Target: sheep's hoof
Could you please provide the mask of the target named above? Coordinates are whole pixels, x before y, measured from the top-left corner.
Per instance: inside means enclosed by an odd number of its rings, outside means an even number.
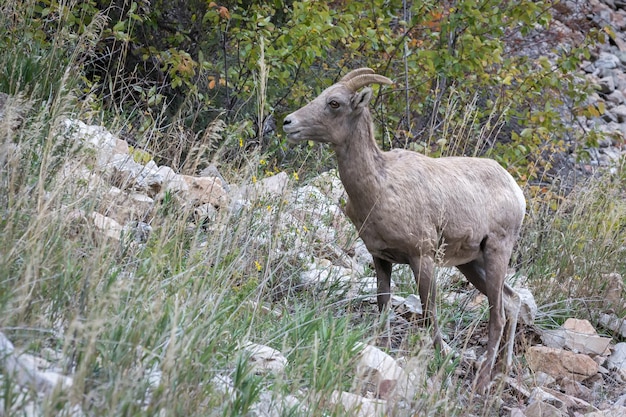
[[[492,376],[494,371],[492,367],[488,366],[489,360],[488,362],[483,355],[476,363],[478,370],[472,386],[474,391],[480,395],[486,394],[489,390],[492,380]]]
[[[480,395],[486,394],[489,390],[491,383],[491,373],[489,369],[484,372],[480,372],[475,379],[473,386],[473,390]]]

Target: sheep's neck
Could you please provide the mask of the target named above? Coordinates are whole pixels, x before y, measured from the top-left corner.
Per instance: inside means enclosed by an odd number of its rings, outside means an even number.
[[[376,144],[370,114],[365,114],[350,137],[343,141],[342,145],[336,146],[335,151],[337,156],[339,175],[349,197],[356,206],[367,210],[371,209],[379,195],[379,191],[386,176],[386,170],[383,153]]]

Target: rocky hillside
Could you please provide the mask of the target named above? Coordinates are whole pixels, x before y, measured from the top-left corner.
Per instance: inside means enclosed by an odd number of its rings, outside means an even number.
[[[291,259],[306,258],[297,282],[279,284],[299,287],[299,291],[339,290],[344,299],[357,301],[357,308],[371,311],[375,303],[376,279],[371,273],[371,258],[337,204],[344,198],[341,184],[335,173],[329,172],[301,187],[284,173],[246,184],[227,184],[214,167],[199,176],[179,175],[166,166],[157,166],[152,160],[142,164],[126,143],[100,127],[69,119],[65,121],[65,135],[91,156],[86,162],[68,161],[59,171],[59,181],[68,189],[79,189],[99,196],[98,204],[91,210],[73,208],[73,203],[60,210],[76,235],[95,233],[98,241],[115,241],[133,248],[145,245],[155,225],[155,214],[166,200],[178,201],[178,209],[189,213],[188,227],[191,232],[201,224],[210,234],[225,226],[224,216],[235,217],[254,206],[267,205],[268,209],[262,223],[280,229],[274,233],[283,237],[269,252],[268,264]],[[589,321],[569,318],[561,328],[545,329],[534,325],[537,306],[523,279],[512,275],[523,298],[519,340],[514,375],[500,380],[501,409],[513,416],[615,416],[626,413],[626,344],[619,341],[626,333],[618,317],[605,314],[603,332],[611,331],[616,337],[600,336]],[[387,332],[380,335],[376,344],[360,345],[357,363],[350,370],[353,388],[318,400],[344,407],[351,415],[370,416],[386,414],[405,415],[420,409],[412,400],[418,390],[439,390],[438,375],[428,375],[419,357],[405,356],[407,331],[418,326],[422,313],[418,295],[393,296],[394,311]],[[72,386],[73,374],[58,371],[64,359],[60,351],[48,353],[47,359],[20,352],[1,334],[0,344],[5,371],[14,376],[15,384],[5,388],[18,395],[21,390],[34,386],[42,394]],[[467,346],[455,360],[458,374],[470,391],[474,369],[485,346],[485,331],[482,325],[470,333],[448,334],[450,338],[467,338]],[[241,350],[250,354],[250,360],[259,375],[281,375],[289,364],[284,353],[263,344],[242,341]],[[438,283],[446,298],[479,313],[485,304],[484,296],[464,286],[454,290],[462,279],[452,270],[441,269]],[[250,415],[279,416],[290,407],[298,411],[298,415],[307,415],[315,404],[296,394],[277,399],[267,392],[252,406]],[[623,302],[623,277],[615,273],[606,277],[606,296]],[[216,375],[210,382],[225,395],[235,395],[232,376]],[[157,368],[145,376],[152,390],[157,390],[162,376]],[[622,152],[619,148],[608,142],[598,150],[598,155]],[[39,406],[35,403],[25,405],[18,401],[11,407],[31,410],[35,416]],[[284,314],[263,302],[258,308],[266,309],[269,317]],[[592,66],[602,68],[610,53],[603,52]],[[65,411],[72,416],[86,415],[79,407]],[[428,355],[432,348],[424,341],[421,353]],[[620,126],[618,121],[608,121],[605,126]],[[310,236],[305,240],[302,234],[305,229]],[[387,354],[381,347],[392,347]],[[11,161],[12,148],[6,158]]]
[[[376,282],[369,253],[343,212],[344,190],[334,170],[303,183],[285,172],[228,182],[214,165],[197,175],[184,175],[156,164],[149,154],[135,149],[103,127],[61,117],[38,150],[44,155],[65,155],[52,177],[27,181],[23,206],[37,214],[4,256],[20,253],[19,263],[31,265],[7,310],[40,324],[38,328],[0,328],[0,415],[187,415],[167,405],[180,398],[197,405],[197,415],[281,416],[286,415],[472,415],[608,417],[626,415],[626,341],[624,271],[596,271],[601,290],[585,318],[569,312],[585,310],[561,307],[587,303],[583,299],[537,306],[534,281],[512,268],[508,278],[523,299],[513,369],[494,382],[488,395],[475,394],[472,382],[486,346],[486,300],[453,269],[437,269],[444,332],[452,353],[444,357],[433,349],[428,330],[424,328],[420,300],[405,268],[394,270],[392,312],[381,321],[375,307]],[[570,146],[559,155],[555,179],[607,177],[623,168],[626,141],[626,1],[563,1],[549,39],[537,36],[536,49],[526,53],[548,55],[555,42],[581,42],[593,25],[606,35],[606,42],[597,44],[578,73],[597,88],[588,99],[589,113],[576,119],[575,126],[583,132],[599,131],[598,146]],[[1,178],[7,191],[20,181],[20,167],[34,157],[23,141],[1,140],[0,168],[10,173]],[[21,98],[0,95],[0,130],[10,138],[26,124]],[[325,314],[334,319],[347,318],[347,327],[367,329],[356,338],[325,323],[313,332],[306,326]],[[40,311],[31,297],[36,280],[51,303]],[[334,385],[316,381],[317,372],[328,367],[341,382]],[[67,276],[37,266],[56,256]],[[80,274],[79,285],[56,288],[56,283]],[[45,252],[60,241],[70,249],[61,255]],[[18,251],[28,243],[37,248],[30,259]],[[57,223],[63,226],[52,235],[36,230]],[[5,213],[1,224],[24,221],[22,217]],[[74,261],[92,257],[96,260],[81,270]],[[549,286],[569,290],[549,278],[554,271],[544,271]],[[625,254],[624,241],[615,243],[615,257]],[[227,280],[205,292],[204,281]],[[529,204],[528,220],[541,225]],[[323,306],[301,314],[304,304]],[[7,192],[1,201],[9,206],[14,196]],[[311,358],[301,352],[316,351]],[[128,404],[119,399],[130,394]]]

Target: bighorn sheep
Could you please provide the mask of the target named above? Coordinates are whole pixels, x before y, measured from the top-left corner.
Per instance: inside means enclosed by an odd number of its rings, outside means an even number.
[[[493,160],[473,157],[453,157],[431,158],[415,152],[397,149],[387,152],[380,151],[375,141],[373,124],[368,105],[372,95],[371,87],[360,89],[370,84],[392,84],[391,80],[366,67],[350,72],[308,104],[285,118],[283,128],[290,142],[314,141],[331,144],[336,154],[339,174],[349,198],[345,210],[373,257],[378,283],[377,306],[382,312],[390,298],[390,279],[393,263],[408,264],[413,272],[424,309],[433,329],[435,346],[442,347],[442,340],[436,319],[435,286],[432,280],[436,260],[458,268],[477,289],[487,296],[489,305],[488,342],[486,351],[475,380],[476,387],[483,392],[496,374],[494,366],[498,356],[498,365],[510,366],[520,298],[505,280],[508,263],[522,224],[526,205],[523,192],[509,173]],[[499,352],[503,334],[506,339],[506,351]]]

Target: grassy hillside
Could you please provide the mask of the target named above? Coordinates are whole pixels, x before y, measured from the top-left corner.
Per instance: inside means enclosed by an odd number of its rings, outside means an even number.
[[[341,285],[318,289],[301,287],[301,276],[311,257],[330,256],[313,232],[319,226],[313,223],[298,231],[279,226],[282,214],[294,209],[283,195],[254,200],[252,206],[220,211],[209,224],[193,223],[193,213],[167,194],[155,206],[150,237],[144,242],[105,238],[84,215],[104,208],[103,188],[77,177],[78,166],[93,170],[95,154],[67,133],[64,122],[69,117],[104,125],[120,135],[132,122],[120,111],[104,110],[102,100],[85,80],[82,64],[107,21],[100,15],[72,34],[61,27],[42,35],[38,28],[4,12],[0,22],[24,31],[21,44],[4,31],[0,51],[0,92],[7,92],[0,115],[0,330],[21,350],[49,360],[61,374],[73,375],[72,387],[43,396],[34,389],[19,389],[9,375],[0,376],[0,415],[25,415],[34,402],[40,415],[88,415],[92,416],[259,415],[260,398],[274,409],[291,394],[301,405],[285,404],[281,415],[343,415],[344,410],[325,401],[333,391],[355,390],[353,374],[360,343],[376,342],[386,330],[374,307],[346,297]],[[626,170],[623,161],[595,178],[583,179],[567,192],[554,183],[541,188],[518,177],[529,198],[526,224],[513,262],[539,304],[538,326],[553,326],[572,316],[594,320],[598,312],[612,310],[623,317],[625,305],[607,305],[605,274],[617,272],[626,278]],[[476,401],[467,393],[468,379],[454,371],[459,366],[437,356],[428,342],[427,330],[412,326],[394,353],[418,359],[430,380],[401,414],[462,416],[470,409],[477,415],[498,415],[501,406],[496,395],[489,401]],[[282,168],[271,163],[282,148],[247,148],[238,145],[247,135],[240,119],[213,130],[223,143],[213,159],[223,157],[220,173],[234,186],[252,184]],[[324,149],[311,148],[285,152],[302,152],[285,169],[290,179],[286,194],[294,193],[334,160]],[[440,302],[442,327],[464,340],[486,316],[484,311],[467,312],[442,295]],[[289,362],[282,374],[256,374],[242,345],[249,341],[268,345],[283,353]],[[408,276],[400,270],[398,284],[401,294],[415,292]],[[139,134],[143,139],[163,137],[160,125],[150,125]],[[338,240],[353,243],[357,235],[353,228],[338,229]],[[265,103],[265,90],[259,86],[247,98]],[[135,159],[152,158],[151,149],[134,152]],[[460,130],[450,128],[440,140],[450,140]],[[464,121],[468,130],[481,130],[470,120]],[[18,3],[9,1],[4,11],[13,6],[21,14]],[[186,146],[167,151],[188,152]]]

